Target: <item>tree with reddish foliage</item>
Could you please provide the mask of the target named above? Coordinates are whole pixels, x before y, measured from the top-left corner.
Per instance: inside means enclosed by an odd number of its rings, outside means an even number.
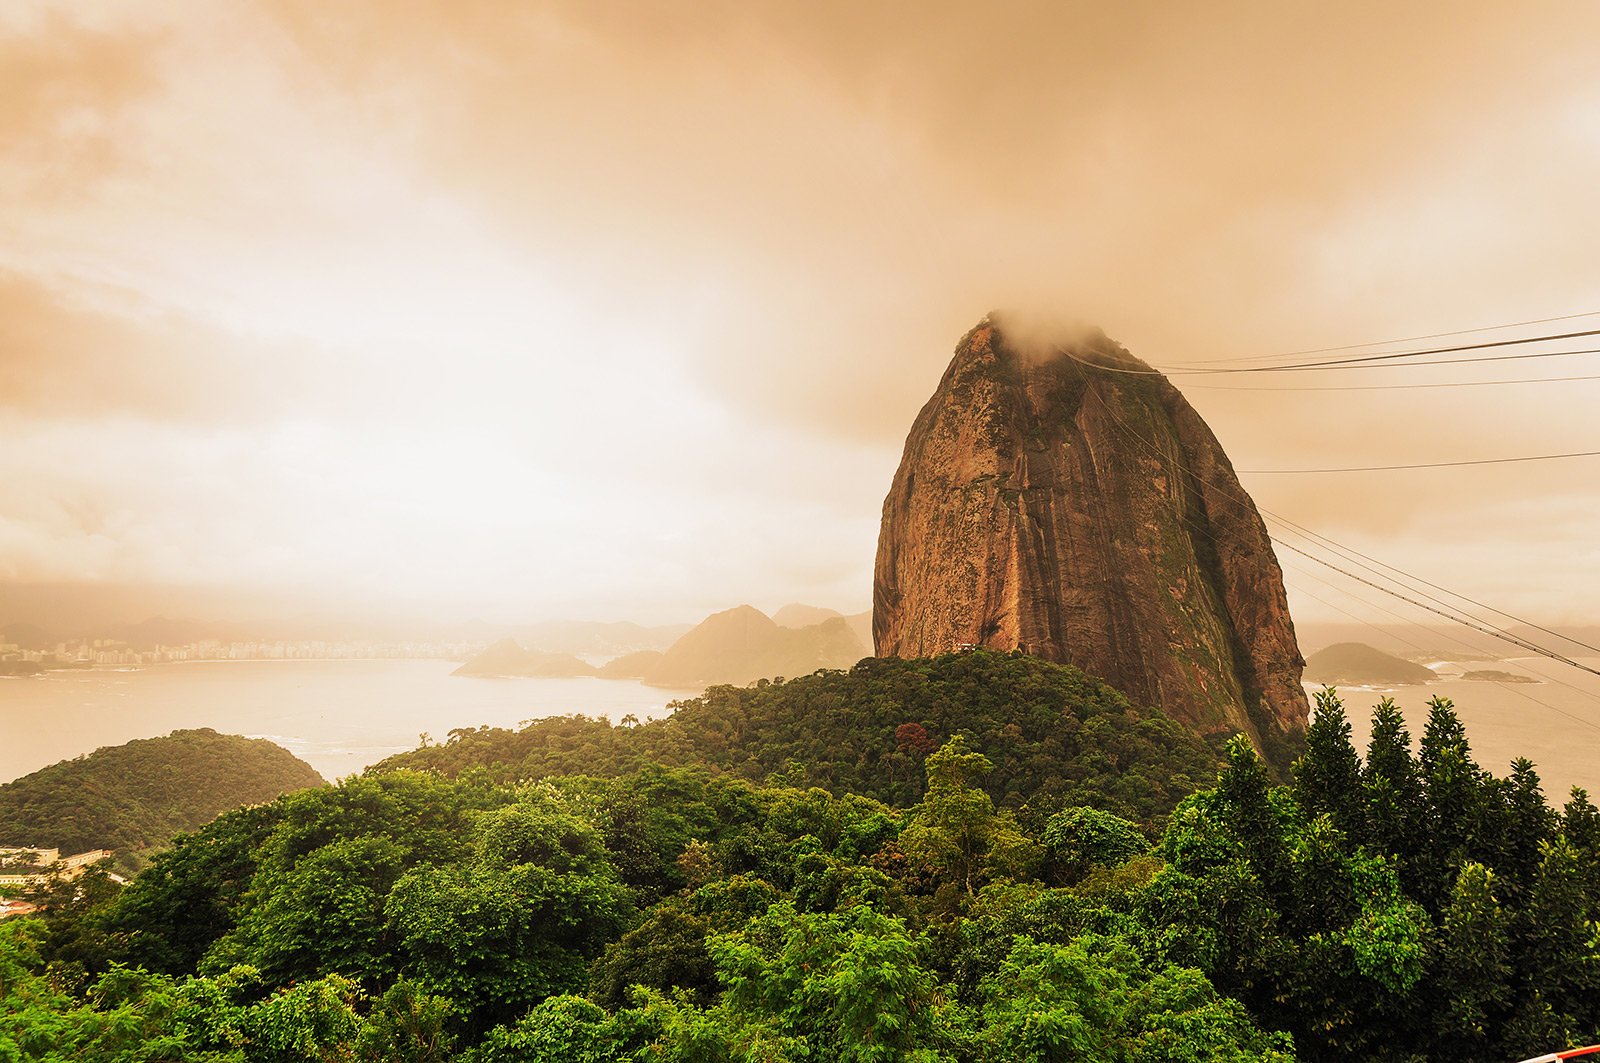
[[[938,747],[938,743],[921,724],[914,722],[906,722],[896,728],[895,735],[897,750],[906,753],[912,753],[924,756]]]

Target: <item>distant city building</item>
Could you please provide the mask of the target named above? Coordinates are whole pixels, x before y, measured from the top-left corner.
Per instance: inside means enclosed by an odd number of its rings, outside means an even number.
[[[29,887],[40,884],[53,877],[75,878],[82,874],[87,867],[113,856],[112,850],[96,849],[62,858],[59,849],[12,847],[0,849],[0,886]]]
[[[23,900],[0,898],[0,920],[12,917],[28,915],[37,910],[37,905]]]
[[[287,641],[246,641],[224,642],[212,639],[181,645],[158,644],[152,649],[140,650],[113,640],[100,639],[58,643],[53,650],[28,650],[4,641],[0,635],[0,661],[26,661],[46,670],[96,667],[107,668],[132,668],[171,663],[202,661],[372,659],[427,659],[462,660],[483,649],[482,642],[438,642],[418,641],[396,642],[364,641],[334,642],[319,640]]]

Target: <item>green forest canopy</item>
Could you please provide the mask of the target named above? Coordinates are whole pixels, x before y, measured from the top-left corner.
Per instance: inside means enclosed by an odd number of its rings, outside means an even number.
[[[270,801],[292,790],[323,785],[323,780],[311,767],[270,741],[220,734],[210,729],[176,730],[167,736],[133,741],[50,766],[0,786],[0,846],[58,848],[65,854],[103,848],[115,850],[115,866],[126,871],[136,870],[180,832],[194,830],[229,808]]]
[[[697,765],[693,730],[652,760],[626,736],[647,728],[468,733],[415,754],[449,759],[426,770],[394,766],[227,814],[178,842],[124,890],[91,876],[77,897],[57,896],[42,918],[0,923],[0,1058],[251,1060],[751,1060],[932,1061],[1511,1060],[1600,1038],[1600,814],[1581,791],[1553,810],[1525,760],[1502,779],[1478,766],[1451,705],[1438,699],[1416,744],[1392,701],[1376,707],[1369,747],[1356,751],[1338,696],[1327,691],[1287,785],[1236,738],[1198,792],[1138,816],[1102,807],[1126,800],[1089,774],[1069,786],[1041,786],[1054,810],[1041,813],[1023,763],[1007,769],[982,748],[986,705],[931,747],[897,745],[918,773],[914,796],[885,800],[850,788],[902,786],[879,754],[876,782],[851,727],[827,724],[842,744],[823,747],[833,788],[811,785],[785,752],[804,737],[780,728],[773,751],[731,740]],[[957,664],[907,661],[898,681],[925,669],[946,684],[970,669],[1050,680],[1050,673],[969,656]],[[610,757],[603,776],[558,769],[589,746]],[[781,688],[701,704],[721,720]],[[472,744],[516,754],[471,761]],[[779,769],[762,781],[751,764],[769,756]],[[1089,755],[1077,745],[1056,753],[1063,766]]]
[[[1077,669],[1026,656],[978,651],[917,660],[867,658],[848,671],[827,671],[783,682],[761,681],[749,687],[720,686],[676,705],[672,716],[627,728],[577,716],[534,721],[520,731],[490,728],[452,730],[447,741],[387,759],[377,769],[424,768],[452,776],[472,769],[504,781],[570,774],[613,776],[654,765],[710,768],[753,781],[781,778],[787,784],[868,796],[892,805],[911,805],[923,794],[922,758],[957,733],[994,764],[984,788],[1000,806],[1039,816],[1071,805],[1090,804],[1139,821],[1160,816],[1211,779],[1222,757],[1216,748],[1157,710],[1136,710],[1121,693]]]

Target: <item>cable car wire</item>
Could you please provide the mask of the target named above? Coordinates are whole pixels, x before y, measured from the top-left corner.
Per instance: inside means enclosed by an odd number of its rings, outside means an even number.
[[[1600,671],[1579,663],[1564,655],[1515,635],[1480,618],[1474,617],[1432,596],[1409,587],[1405,589],[1437,602],[1442,608],[1428,605],[1391,588],[1359,576],[1275,537],[1274,541],[1288,549],[1386,594],[1400,599],[1462,625],[1536,653],[1600,677]],[[1103,408],[1116,424],[1138,444],[1161,460],[1170,462],[1181,471],[1198,481],[1199,476],[1175,458],[1162,453],[1133,430],[1124,420],[1099,394],[1094,393]],[[1255,507],[1248,497],[1242,497],[1219,487],[1219,492],[1242,506]],[[1093,365],[1073,356],[1074,361],[1095,368],[1106,368]],[[1278,518],[1284,523],[1300,528],[1283,518]],[[1582,644],[1563,636],[1557,636],[1576,644]],[[1490,610],[1508,616],[1499,610]],[[1316,535],[1305,530],[1305,534]],[[1444,591],[1450,594],[1455,592]]]
[[[1299,585],[1296,591],[1386,637],[1400,641],[1422,653],[1434,652],[1400,635],[1387,631]],[[1507,693],[1513,694],[1591,729],[1600,730],[1600,725],[1565,709],[1520,690],[1516,684],[1499,681],[1490,681]],[[1465,641],[1446,632],[1437,632],[1370,601],[1357,598],[1363,604],[1391,616],[1404,625],[1435,636],[1440,635],[1473,652],[1479,652]],[[1290,569],[1331,589],[1355,598],[1354,593],[1313,575],[1309,570],[1297,565],[1285,565]],[[1589,696],[1590,692],[1525,665],[1527,670],[1545,680]]]
[[[1269,515],[1279,522],[1293,528],[1301,534],[1306,535],[1325,544],[1325,548],[1331,548],[1337,551],[1346,551],[1400,575],[1451,596],[1470,603],[1480,608],[1552,635],[1569,643],[1600,652],[1600,648],[1595,647],[1545,627],[1523,619],[1450,590],[1367,556],[1351,548],[1346,548],[1330,539],[1301,526],[1261,506],[1259,510],[1262,514]],[[1116,422],[1138,442],[1144,445],[1142,438],[1129,427],[1113,409],[1106,405],[1107,410]],[[1115,367],[1097,365],[1081,358],[1067,350],[1068,357],[1080,366],[1078,371],[1082,376],[1084,366],[1102,369],[1111,369]],[[1454,606],[1424,591],[1420,591],[1413,587],[1406,587],[1414,593],[1419,593],[1444,607],[1465,612],[1458,606]],[[1358,561],[1354,563],[1373,572],[1383,578],[1398,582],[1394,577],[1383,574]]]
[[[1428,469],[1528,462],[1600,456],[1600,451],[1565,453],[1457,461],[1378,466],[1293,469],[1235,470],[1238,475],[1308,474],[1351,473]]]
[[[1334,385],[1298,386],[1258,385],[1254,386],[1190,384],[1185,384],[1185,390],[1219,390],[1239,392],[1324,392],[1383,391],[1464,387],[1473,387],[1600,380],[1600,375],[1527,378],[1481,381],[1458,381],[1418,384]]]
[[[1378,347],[1465,335],[1600,316],[1600,310],[1451,331],[1326,347],[1306,349],[1269,355],[1241,356],[1232,358],[1202,359],[1198,364],[1220,364],[1247,361],[1260,361],[1277,358],[1296,358],[1325,353],[1334,353],[1372,347]]]
[[[1174,375],[1229,375],[1245,373],[1270,373],[1359,366],[1376,368],[1378,364],[1442,354],[1450,354],[1600,336],[1600,329],[1567,333],[1509,339],[1479,343],[1425,348],[1404,351],[1280,365],[1205,369],[1188,369],[1174,367],[1169,371]],[[1405,364],[1458,364],[1464,361],[1511,360],[1506,357],[1485,357],[1470,359],[1442,359]],[[1593,350],[1564,352],[1542,352],[1521,357],[1556,357],[1593,352]]]

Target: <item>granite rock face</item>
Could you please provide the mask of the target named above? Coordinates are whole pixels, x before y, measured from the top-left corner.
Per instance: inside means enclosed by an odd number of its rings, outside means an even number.
[[[1097,331],[1052,344],[1007,340],[1002,319],[993,314],[963,338],[937,390],[916,419],[883,511],[874,582],[873,634],[878,656],[927,657],[970,645],[1024,652],[1079,667],[1110,682],[1138,705],[1155,705],[1203,734],[1244,731],[1269,759],[1283,768],[1300,745],[1308,715],[1299,655],[1279,568],[1261,518],[1211,431],[1168,380]]]

